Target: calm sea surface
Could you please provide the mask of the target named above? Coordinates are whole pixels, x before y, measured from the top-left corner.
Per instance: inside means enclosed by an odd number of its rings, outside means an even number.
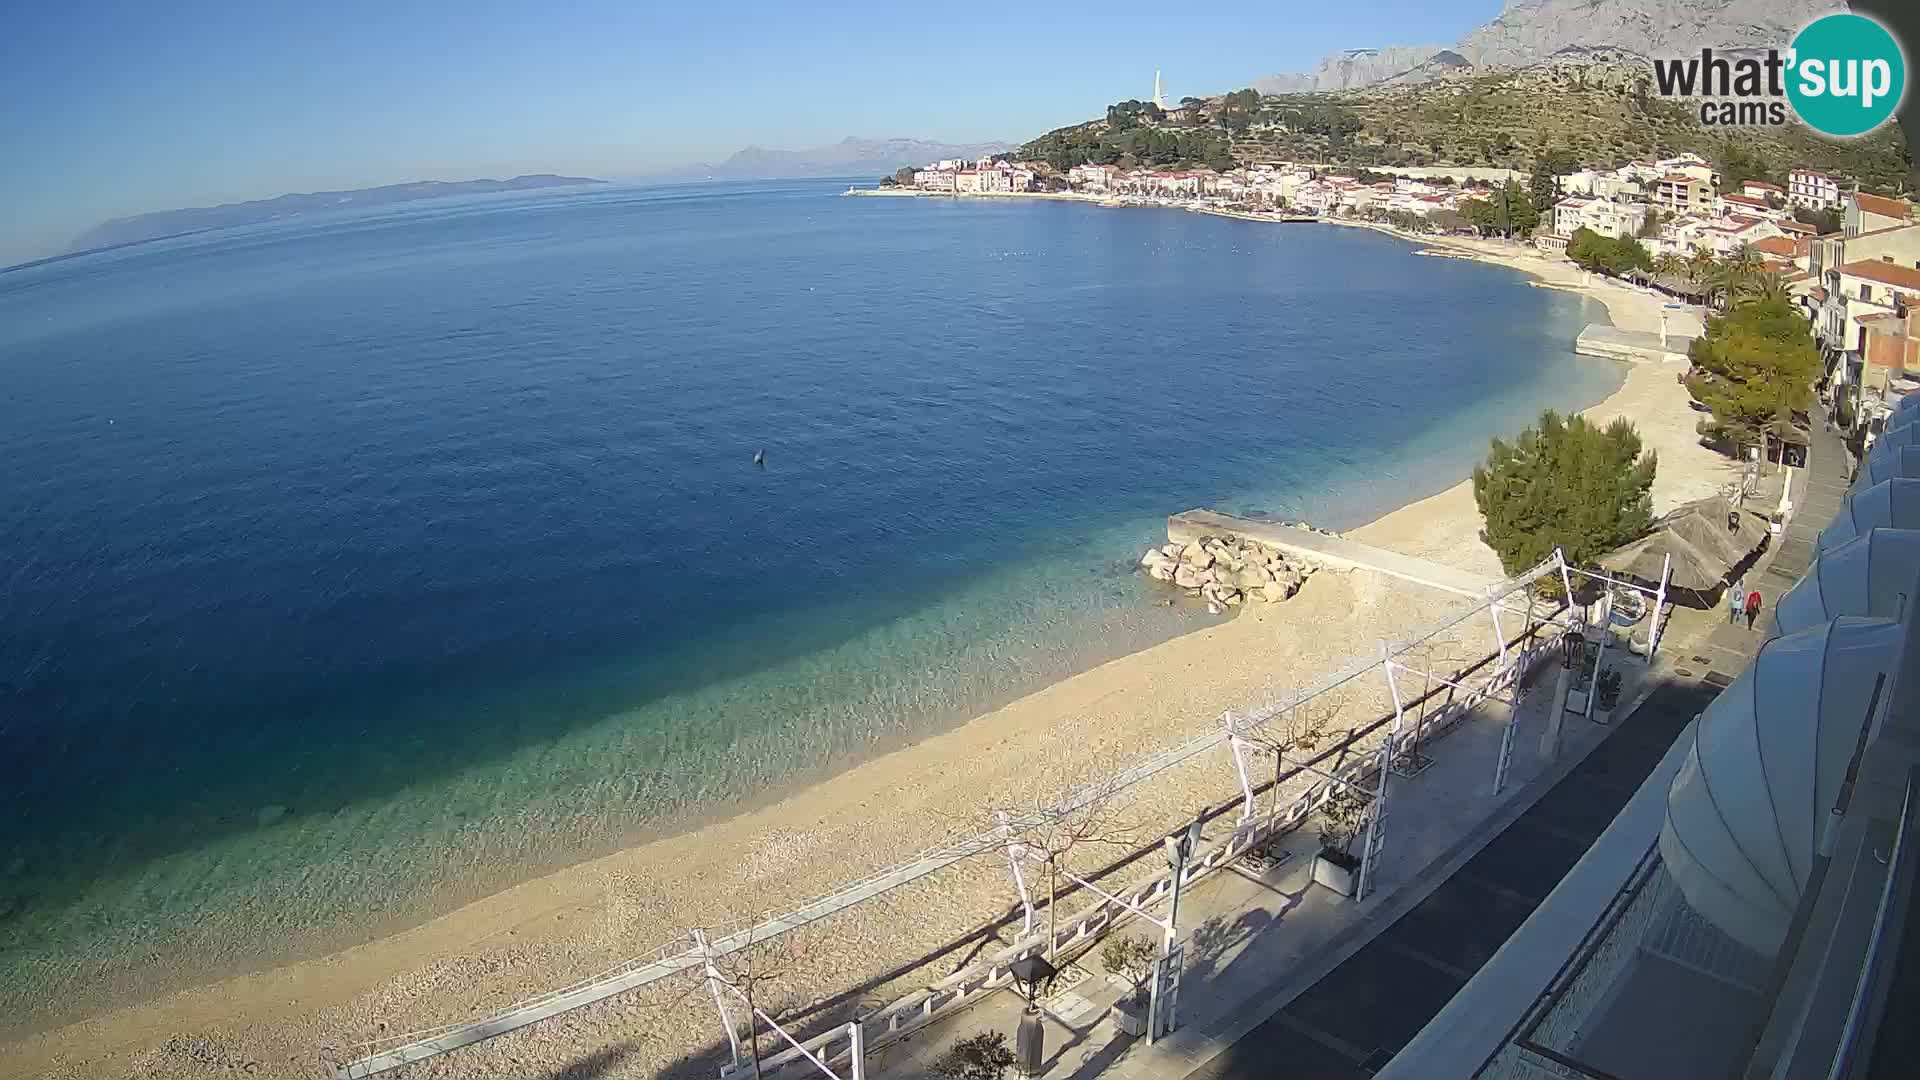
[[[1597,306],[1482,264],[1417,257],[1409,245],[1365,231],[1074,205],[839,198],[835,183],[631,189],[469,199],[180,238],[0,273],[0,1007],[19,1023],[46,1022],[55,994],[81,1008],[362,938],[738,796],[751,798],[1209,621],[1202,610],[1156,606],[1131,564],[1170,512],[1201,504],[1350,526],[1458,480],[1493,434],[1512,433],[1544,406],[1582,407],[1619,385],[1620,369],[1569,353]]]

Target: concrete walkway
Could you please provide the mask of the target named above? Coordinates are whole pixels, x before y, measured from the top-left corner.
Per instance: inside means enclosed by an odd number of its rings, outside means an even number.
[[[1742,670],[1758,643],[1769,632],[1775,603],[1808,571],[1816,554],[1815,540],[1842,507],[1853,464],[1841,436],[1818,429],[1811,431],[1807,466],[1793,472],[1789,491],[1794,513],[1762,559],[1746,577],[1746,589],[1763,594],[1762,614],[1750,630],[1743,620],[1729,624],[1723,611],[1715,615],[1716,624],[1705,642],[1689,656],[1690,667],[1708,669],[1707,680],[1723,687]]]
[[[1576,339],[1575,350],[1577,354],[1630,362],[1678,363],[1687,361],[1693,337],[1670,333],[1664,339],[1660,334],[1626,330],[1604,323],[1589,324]]]
[[[1205,509],[1195,509],[1171,516],[1168,522],[1169,542],[1186,543],[1204,536],[1232,535],[1270,546],[1330,568],[1372,570],[1415,583],[1485,600],[1488,588],[1497,581],[1437,563],[1336,536],[1303,530],[1283,523],[1245,519]]]

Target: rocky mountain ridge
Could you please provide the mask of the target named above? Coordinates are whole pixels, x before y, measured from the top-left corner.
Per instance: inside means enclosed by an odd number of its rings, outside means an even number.
[[[689,165],[654,174],[652,178],[690,179],[751,179],[829,176],[863,176],[889,174],[902,166],[952,158],[971,159],[1009,150],[1012,144],[996,142],[954,144],[910,138],[873,139],[850,136],[835,143],[798,150],[771,149],[754,146],[737,151],[722,162]]]
[[[1396,46],[1348,50],[1325,57],[1313,71],[1271,75],[1255,81],[1254,87],[1266,93],[1340,92],[1385,84],[1403,85],[1483,71],[1527,67],[1578,49],[1605,49],[1615,56],[1646,57],[1688,54],[1706,46],[1737,53],[1784,46],[1797,29],[1818,16],[1845,9],[1843,0],[1508,0],[1499,16],[1449,46]]]

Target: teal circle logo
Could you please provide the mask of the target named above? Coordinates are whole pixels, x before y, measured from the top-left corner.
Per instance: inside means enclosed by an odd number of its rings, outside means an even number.
[[[1803,122],[1822,134],[1840,137],[1859,136],[1878,128],[1892,116],[1905,95],[1906,60],[1899,42],[1878,22],[1861,14],[1830,14],[1809,24],[1794,38],[1788,60],[1787,95],[1794,110]]]

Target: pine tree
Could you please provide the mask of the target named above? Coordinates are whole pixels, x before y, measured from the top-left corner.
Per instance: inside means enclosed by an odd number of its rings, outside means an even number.
[[[1797,314],[1791,302],[1775,290],[1755,290],[1725,314],[1709,319],[1704,334],[1689,348],[1693,369],[1685,382],[1690,393],[1713,412],[1713,420],[1702,433],[1721,437],[1738,448],[1758,441],[1762,433],[1789,424],[1793,412],[1806,407],[1811,397],[1811,384],[1820,372],[1820,358],[1804,318]]]
[[[1494,550],[1509,573],[1518,573],[1540,563],[1558,546],[1571,564],[1591,564],[1598,556],[1645,534],[1652,525],[1650,489],[1658,463],[1653,452],[1642,453],[1642,443],[1632,424],[1621,418],[1602,430],[1579,417],[1565,418],[1551,410],[1543,413],[1537,427],[1527,429],[1511,442],[1494,438],[1487,461],[1473,472],[1473,492],[1486,524],[1480,538]]]

